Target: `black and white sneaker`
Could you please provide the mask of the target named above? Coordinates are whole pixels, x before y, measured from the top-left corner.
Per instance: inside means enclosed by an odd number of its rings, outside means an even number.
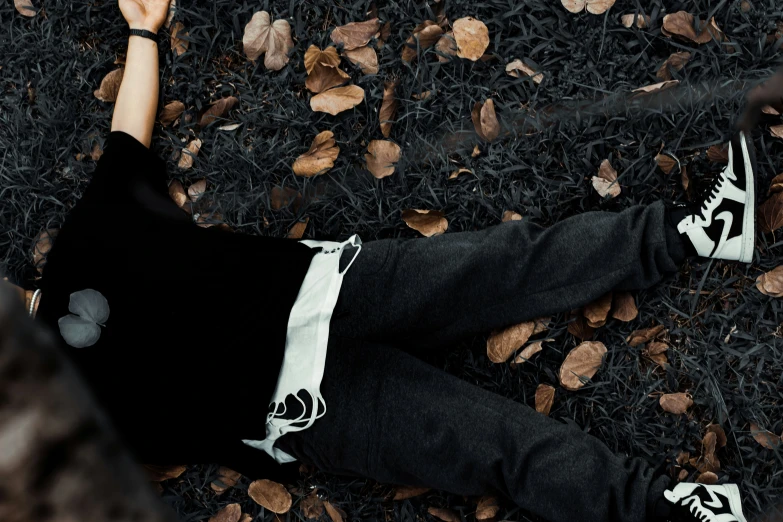
[[[729,163],[723,171],[715,180],[698,208],[685,214],[677,223],[678,231],[692,244],[698,256],[727,260],[736,260],[747,263],[752,262],[755,240],[755,184],[756,162],[754,146],[749,136],[743,131],[734,136],[729,147]]]
[[[746,522],[742,509],[740,496],[738,487],[734,484],[716,485],[706,485],[691,483],[680,483],[672,490],[666,490],[663,495],[670,504],[671,511],[667,518],[672,522]]]

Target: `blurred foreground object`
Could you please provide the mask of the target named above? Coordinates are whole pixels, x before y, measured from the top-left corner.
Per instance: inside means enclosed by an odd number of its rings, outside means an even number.
[[[771,77],[763,83],[749,91],[747,98],[748,103],[744,113],[737,125],[739,130],[750,131],[757,125],[762,113],[762,109],[766,106],[770,106],[779,111],[783,111],[783,69],[780,69]]]

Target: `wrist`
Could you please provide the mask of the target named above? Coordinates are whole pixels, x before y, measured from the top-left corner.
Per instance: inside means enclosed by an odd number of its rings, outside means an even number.
[[[146,23],[135,23],[129,24],[129,29],[134,30],[144,30],[149,31],[157,35],[160,27],[156,24]]]

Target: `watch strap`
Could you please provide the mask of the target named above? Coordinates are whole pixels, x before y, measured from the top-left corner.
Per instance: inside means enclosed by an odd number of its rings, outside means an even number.
[[[150,39],[156,42],[158,41],[158,36],[156,33],[143,29],[130,29],[129,34],[131,36],[137,36]]]

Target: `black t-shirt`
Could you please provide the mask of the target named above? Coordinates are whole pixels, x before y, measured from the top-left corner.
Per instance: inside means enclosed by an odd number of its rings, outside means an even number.
[[[202,229],[168,197],[164,162],[127,133],[112,132],[87,191],[65,221],[48,256],[41,284],[42,292],[37,317],[52,329],[70,359],[75,363],[126,442],[142,461],[154,463],[186,463],[211,462],[229,466],[252,476],[274,475],[278,466],[267,454],[242,444],[241,439],[264,439],[266,414],[282,360],[289,314],[315,251],[293,240],[236,234],[215,228]],[[107,299],[110,312],[96,343],[86,348],[72,348],[61,336],[57,320],[69,314],[70,294],[87,289],[96,290]]]

